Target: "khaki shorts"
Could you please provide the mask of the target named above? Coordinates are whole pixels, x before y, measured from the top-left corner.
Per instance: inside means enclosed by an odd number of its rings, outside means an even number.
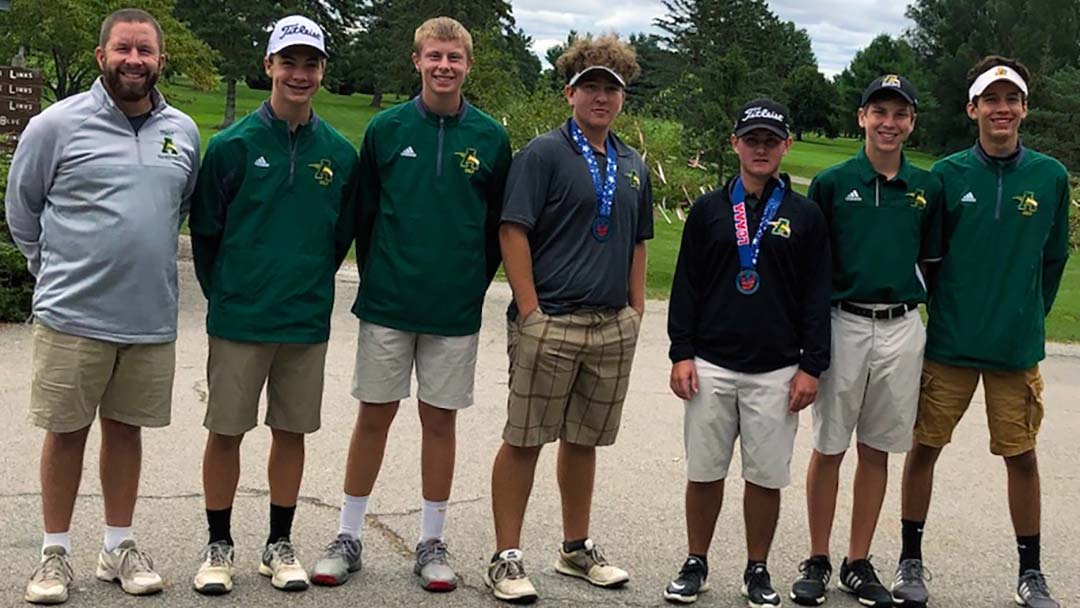
[[[923,367],[918,414],[915,429],[915,441],[928,447],[941,448],[950,442],[953,431],[968,408],[981,375],[983,381],[991,452],[996,455],[1007,457],[1023,454],[1035,448],[1037,435],[1044,413],[1042,396],[1043,384],[1037,365],[1026,370],[985,370],[947,365],[927,360]]]
[[[139,427],[163,427],[170,423],[172,389],[175,370],[175,343],[143,344],[119,344],[62,333],[35,322],[33,329],[32,380],[31,403],[28,419],[34,425],[55,433],[68,433],[88,427],[100,410],[100,417]]]
[[[630,306],[619,310],[585,309],[562,315],[549,316],[538,309],[520,321],[508,321],[508,351],[510,362],[508,406],[508,417],[503,434],[505,442],[518,447],[534,447],[560,439],[583,446],[601,446],[613,444],[617,436],[642,317]]]
[[[822,374],[816,401],[813,405],[813,424],[816,450],[825,455],[841,454],[849,448],[852,434],[857,431],[857,441],[874,449],[892,453],[906,453],[911,447],[919,394],[919,384],[926,338],[925,330],[917,310],[894,319],[870,319],[833,307],[831,313],[831,360],[829,369]],[[869,308],[890,308],[896,305],[860,305]]]
[[[743,480],[764,488],[779,489],[790,484],[790,467],[798,425],[798,414],[789,411],[791,382],[799,367],[795,365],[768,372],[753,374],[734,371],[713,364],[696,357],[693,362],[699,378],[699,391],[685,404],[684,433],[688,481],[705,483],[727,478],[736,440],[740,442]]]
[[[327,343],[307,344],[238,342],[210,336],[207,369],[209,393],[204,426],[212,432],[222,435],[241,435],[257,426],[259,401],[263,388],[267,384],[267,409],[264,423],[271,428],[294,433],[311,433],[319,430]]]
[[[451,410],[463,409],[473,404],[475,372],[479,338],[479,333],[463,336],[442,336],[409,332],[390,328],[361,320],[359,324],[357,350],[353,377],[352,396],[360,401],[369,404],[382,404],[396,402],[410,397],[413,368],[415,364],[418,388],[417,395],[419,400],[434,407]]]

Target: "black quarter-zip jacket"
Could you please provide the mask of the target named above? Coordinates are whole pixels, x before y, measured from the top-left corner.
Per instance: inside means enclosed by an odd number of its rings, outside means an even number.
[[[697,199],[685,225],[673,283],[669,308],[668,331],[671,342],[669,354],[672,363],[697,357],[719,366],[743,373],[764,373],[795,364],[815,378],[828,368],[830,341],[831,263],[827,223],[818,205],[790,189],[790,177],[781,174],[780,179],[789,186],[771,223],[762,238],[757,268],[761,287],[751,295],[742,295],[735,286],[740,267],[731,200],[734,177],[722,187]],[[778,183],[774,178],[765,187],[760,202],[747,202],[748,226],[751,237],[757,232],[767,201]]]

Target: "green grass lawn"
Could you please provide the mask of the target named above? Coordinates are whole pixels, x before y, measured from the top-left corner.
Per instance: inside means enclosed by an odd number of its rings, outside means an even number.
[[[197,91],[181,82],[166,84],[159,86],[170,103],[190,115],[199,127],[202,146],[204,151],[211,136],[217,133],[224,117],[225,97],[225,88],[222,84],[214,91]],[[357,94],[349,96],[334,95],[322,89],[314,99],[314,108],[316,113],[349,139],[354,145],[358,145],[368,122],[380,110],[370,106],[372,96]],[[269,91],[253,90],[241,83],[237,85],[236,114],[237,120],[254,110],[269,97]],[[383,109],[402,100],[399,96],[383,96]]]
[[[668,214],[673,222],[669,223],[657,212],[655,220],[655,237],[649,244],[647,279],[647,294],[649,298],[668,298],[683,226],[674,214]],[[857,139],[828,139],[809,135],[802,141],[796,142],[783,164],[783,170],[793,175],[810,179],[823,169],[851,157],[862,143]],[[314,105],[317,112],[355,144],[359,143],[367,123],[378,110],[370,106],[370,96],[363,95],[341,96],[331,94],[324,90],[317,95]],[[222,120],[224,108],[224,87],[208,92],[195,91],[181,82],[161,87],[171,103],[193,117],[199,127],[204,148]],[[1054,309],[1047,321],[1047,335],[1050,340],[1080,342],[1080,267],[1075,263],[1067,267]],[[237,117],[242,116],[256,108],[269,94],[265,91],[252,90],[241,84],[237,92]],[[927,168],[936,160],[932,156],[916,151],[908,151],[907,158],[917,166]],[[384,107],[402,100],[386,96]],[[795,190],[805,193],[806,185],[795,184]]]

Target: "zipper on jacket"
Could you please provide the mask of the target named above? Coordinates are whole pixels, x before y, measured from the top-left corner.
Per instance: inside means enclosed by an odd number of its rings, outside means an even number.
[[[440,116],[439,119],[439,128],[437,142],[436,173],[437,177],[441,177],[442,173],[444,136],[444,117]]]
[[[288,184],[291,188],[294,183],[295,172],[297,135],[292,132],[289,132],[290,162],[290,167]]]
[[[875,207],[880,207],[880,177],[875,177]]]
[[[999,165],[997,168],[997,191],[996,196],[995,219],[996,220],[1000,219],[1000,215],[1002,199],[1003,183],[1003,173],[1002,169]]]

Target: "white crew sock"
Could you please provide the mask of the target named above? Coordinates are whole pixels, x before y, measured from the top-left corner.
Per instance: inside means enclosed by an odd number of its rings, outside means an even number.
[[[106,524],[104,538],[104,550],[107,552],[112,552],[124,541],[132,538],[132,526],[121,527],[107,526]]]
[[[64,532],[52,533],[45,532],[43,535],[42,551],[44,554],[44,548],[51,546],[62,546],[70,557],[72,553],[72,546],[69,531]]]
[[[429,501],[425,499],[422,501],[421,518],[421,529],[420,542],[431,539],[443,539],[448,506],[448,501]]]
[[[339,519],[339,527],[338,534],[347,534],[358,540],[362,537],[363,523],[368,502],[369,496],[353,496],[345,494],[343,500],[342,507]]]

